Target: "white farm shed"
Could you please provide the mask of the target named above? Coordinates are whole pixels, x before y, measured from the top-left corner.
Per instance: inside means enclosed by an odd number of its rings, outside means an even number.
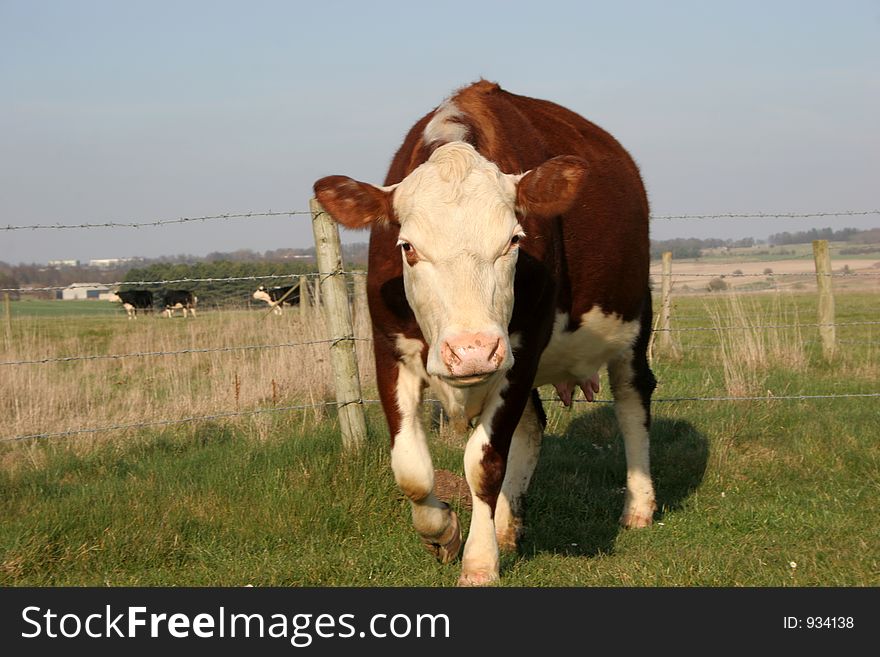
[[[63,300],[69,300],[100,299],[103,295],[106,299],[106,295],[111,291],[110,287],[104,284],[84,283],[74,283],[62,290],[60,298]]]

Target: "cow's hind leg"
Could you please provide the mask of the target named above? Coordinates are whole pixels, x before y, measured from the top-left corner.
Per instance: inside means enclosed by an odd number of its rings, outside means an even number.
[[[531,403],[527,404],[513,435],[508,456],[506,473],[496,507],[495,516],[495,528],[499,549],[503,551],[515,552],[523,531],[524,498],[538,460],[546,419],[537,390],[532,392]]]
[[[643,314],[640,333],[633,346],[608,363],[608,370],[616,415],[624,441],[627,469],[626,492],[623,512],[619,522],[627,528],[644,527],[652,524],[656,503],[650,472],[649,441],[651,396],[656,386],[656,381],[647,361],[647,346],[651,328],[651,310],[648,302],[647,309]]]

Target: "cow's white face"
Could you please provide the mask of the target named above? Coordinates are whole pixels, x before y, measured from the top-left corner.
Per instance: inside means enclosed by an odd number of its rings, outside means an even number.
[[[479,383],[512,367],[513,361],[508,333],[514,300],[514,275],[521,240],[528,239],[517,219],[517,213],[546,219],[564,213],[578,197],[587,163],[570,155],[554,158],[526,174],[505,174],[465,142],[452,142],[438,147],[426,161],[395,186],[380,188],[340,176],[331,176],[315,182],[316,198],[336,220],[351,228],[363,228],[375,222],[391,222],[400,226],[398,247],[402,261],[406,296],[429,347],[427,372],[462,387]]]
[[[521,176],[506,175],[467,144],[459,142],[439,147],[430,159],[397,185],[393,195],[394,214],[400,225],[399,243],[406,296],[429,346],[427,372],[459,385],[469,385],[510,368],[513,361],[507,330],[513,309],[515,269],[520,241],[526,236],[515,214],[516,183]]]
[[[271,304],[272,300],[270,296],[263,286],[257,289],[258,290],[253,293],[252,297],[256,300],[261,300]]]

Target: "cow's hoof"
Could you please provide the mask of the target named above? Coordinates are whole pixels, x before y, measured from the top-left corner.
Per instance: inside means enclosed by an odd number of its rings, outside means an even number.
[[[653,525],[653,514],[656,509],[656,504],[652,501],[651,504],[643,509],[625,509],[619,520],[620,524],[625,528],[630,529],[643,528]]]
[[[481,587],[490,586],[497,583],[499,579],[498,571],[484,570],[463,571],[458,580],[457,585],[460,587]]]
[[[635,514],[628,514],[621,517],[619,522],[625,529],[633,529],[647,527],[653,525],[653,520],[652,516],[646,516]]]
[[[461,547],[461,530],[457,515],[454,511],[450,511],[450,522],[448,528],[439,538],[433,537],[428,538],[422,537],[423,543],[428,551],[432,553],[439,562],[445,564],[451,562],[457,557]]]

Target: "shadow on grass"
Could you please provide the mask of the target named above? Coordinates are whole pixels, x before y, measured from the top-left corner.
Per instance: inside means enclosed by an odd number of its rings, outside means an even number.
[[[588,556],[612,552],[617,535],[623,529],[617,523],[623,507],[626,468],[622,437],[612,408],[604,406],[573,419],[562,435],[545,435],[540,459],[527,496],[525,518],[526,531],[520,546],[520,554],[526,557],[543,552]],[[664,514],[679,509],[702,481],[708,458],[708,440],[691,423],[654,416],[652,424],[650,458],[658,509],[654,521],[662,520]]]

